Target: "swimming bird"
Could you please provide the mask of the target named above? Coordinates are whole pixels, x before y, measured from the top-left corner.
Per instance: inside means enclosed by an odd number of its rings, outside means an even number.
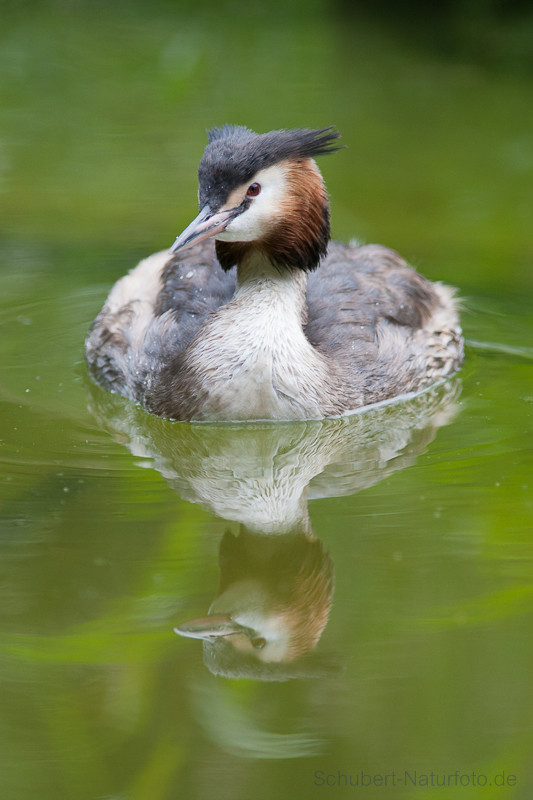
[[[420,390],[456,372],[463,359],[463,343],[453,288],[430,282],[411,268],[396,252],[380,245],[359,246],[330,241],[330,212],[327,192],[315,158],[338,150],[339,133],[333,127],[274,131],[258,134],[241,125],[212,128],[198,169],[200,213],[177,238],[171,249],[148,257],[114,285],[85,342],[89,372],[99,385],[137,402],[152,414],[177,420],[269,420],[314,419],[342,415],[361,407]]]

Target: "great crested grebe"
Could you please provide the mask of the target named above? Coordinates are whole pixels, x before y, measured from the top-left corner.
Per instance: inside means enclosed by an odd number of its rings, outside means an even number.
[[[341,415],[359,407],[422,389],[458,370],[463,358],[463,342],[452,288],[427,281],[393,251],[378,245],[356,246],[330,241],[329,203],[322,176],[312,157],[336,151],[339,133],[334,128],[282,130],[258,134],[244,127],[228,125],[211,130],[198,172],[200,213],[176,240],[171,250],[151,255],[116,283],[86,338],[86,355],[91,375],[103,387],[140,403],[150,413],[178,420],[267,420],[310,419]]]

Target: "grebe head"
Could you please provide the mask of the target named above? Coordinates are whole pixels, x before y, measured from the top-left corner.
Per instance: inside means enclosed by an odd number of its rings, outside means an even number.
[[[273,131],[259,135],[244,127],[227,125],[208,132],[208,143],[199,166],[199,214],[175,241],[170,253],[175,254],[209,237],[215,237],[217,254],[222,267],[228,270],[251,250],[261,250],[276,266],[313,270],[326,251],[330,232],[327,192],[313,157],[341,149],[334,143],[340,134],[331,127],[316,130],[302,129]]]

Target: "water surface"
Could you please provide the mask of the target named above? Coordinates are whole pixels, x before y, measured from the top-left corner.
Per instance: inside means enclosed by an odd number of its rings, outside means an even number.
[[[0,472],[1,795],[7,798],[134,798],[479,797],[527,798],[531,792],[533,551],[532,453],[533,365],[531,193],[533,165],[531,81],[526,75],[438,55],[364,22],[344,24],[317,4],[302,17],[267,18],[252,8],[239,24],[215,26],[210,16],[172,5],[111,7],[50,3],[7,11],[0,56],[8,81],[2,89],[4,231],[1,239]],[[207,126],[230,121],[262,129],[337,122],[350,149],[321,162],[332,196],[334,236],[382,241],[401,250],[427,275],[459,286],[468,343],[466,363],[457,379],[417,398],[341,420],[284,425],[186,425],[157,420],[90,385],[83,362],[83,338],[113,281],[150,251],[166,247],[195,212],[195,172]],[[243,641],[206,643],[173,632],[204,618],[215,597],[234,586],[244,603],[276,612],[288,630],[284,655],[267,662]]]

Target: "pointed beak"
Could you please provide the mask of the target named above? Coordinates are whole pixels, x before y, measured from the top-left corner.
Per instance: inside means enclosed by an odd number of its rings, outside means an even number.
[[[225,230],[228,224],[240,213],[240,209],[236,208],[214,212],[211,210],[210,206],[206,204],[197,216],[176,239],[169,252],[175,254],[192,246]]]
[[[233,620],[229,614],[218,614],[192,620],[181,624],[173,629],[179,635],[190,638],[209,639],[240,633],[246,633],[248,629]]]

